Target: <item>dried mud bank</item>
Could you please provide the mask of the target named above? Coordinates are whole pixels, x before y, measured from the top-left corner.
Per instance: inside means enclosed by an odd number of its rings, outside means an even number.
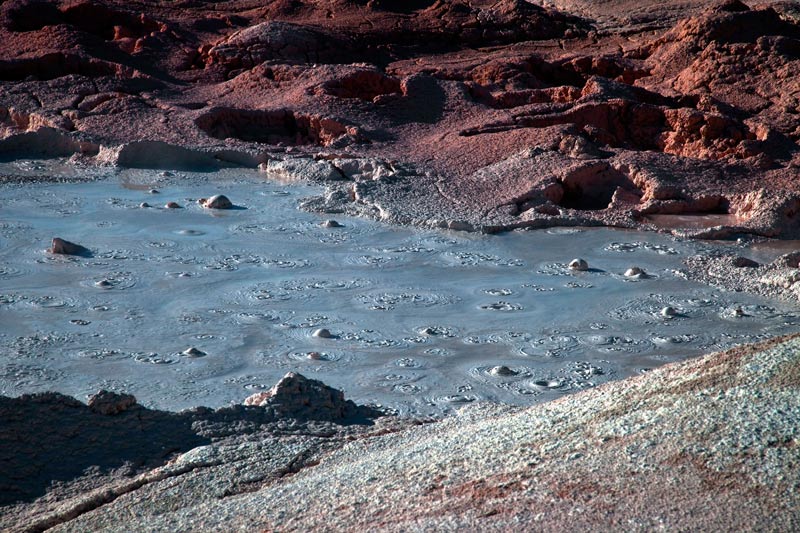
[[[794,531],[800,523],[796,494],[800,487],[800,438],[795,422],[800,414],[800,340],[795,335],[663,367],[642,376],[609,384],[555,401],[525,409],[488,405],[473,406],[439,422],[422,425],[380,417],[375,425],[353,430],[322,421],[313,424],[285,419],[276,426],[254,408],[235,408],[214,412],[198,410],[174,414],[152,412],[133,406],[116,415],[97,413],[99,406],[117,405],[119,397],[97,400],[94,408],[54,394],[10,401],[26,407],[31,417],[45,417],[53,423],[65,416],[79,433],[90,416],[101,436],[72,454],[85,458],[96,444],[111,446],[105,453],[116,460],[78,479],[57,484],[43,497],[4,509],[0,523],[8,531],[165,531],[346,529],[361,528],[388,531],[464,528],[486,530],[520,526],[546,531],[605,529],[635,531],[657,528],[697,530]],[[153,434],[163,439],[137,451],[139,462],[121,464],[111,451],[129,443],[107,432],[113,426],[135,440],[143,435],[139,425],[162,428]],[[47,457],[48,449],[30,447],[30,469]],[[177,448],[165,446],[171,434],[191,433],[196,441],[179,440]],[[64,423],[56,423],[51,444],[66,435]]]

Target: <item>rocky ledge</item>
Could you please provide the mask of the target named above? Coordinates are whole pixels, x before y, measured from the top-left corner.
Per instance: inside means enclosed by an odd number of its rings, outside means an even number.
[[[2,461],[16,466],[2,488],[34,487],[20,503],[4,502],[0,527],[8,531],[66,531],[373,530],[396,531],[444,529],[491,530],[518,528],[542,531],[591,530],[794,531],[800,522],[796,493],[800,490],[800,336],[791,336],[663,367],[642,375],[529,408],[481,405],[465,408],[455,416],[431,423],[383,417],[368,422],[375,412],[349,404],[320,383],[290,374],[271,392],[249,401],[260,406],[161,414],[136,406],[128,396],[99,395],[87,406],[66,397],[50,394],[2,400],[3,418],[19,421],[4,432],[2,451],[19,450]],[[278,404],[300,406],[300,417],[275,419],[271,409]],[[322,420],[308,419],[317,396],[325,407]]]

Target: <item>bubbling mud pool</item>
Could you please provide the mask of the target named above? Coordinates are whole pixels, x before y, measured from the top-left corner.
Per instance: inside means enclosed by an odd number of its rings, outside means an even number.
[[[680,275],[681,260],[717,245],[675,239],[664,235],[606,229],[551,229],[490,236],[398,228],[360,219],[337,217],[343,228],[323,228],[325,217],[297,210],[300,200],[321,190],[264,180],[264,176],[247,170],[173,174],[147,170],[94,170],[93,182],[2,184],[0,192],[0,394],[9,395],[51,390],[81,397],[103,388],[133,393],[145,406],[174,410],[200,405],[218,407],[271,387],[285,372],[296,371],[342,389],[356,402],[378,404],[405,414],[436,415],[472,401],[489,400],[526,405],[643,372],[658,365],[800,329],[797,309],[785,304],[689,282]],[[93,251],[89,257],[57,256],[45,251],[55,235],[81,244]],[[225,211],[203,209],[195,200],[216,194],[226,194],[239,208]],[[576,273],[566,266],[575,256],[588,260],[591,270]],[[633,280],[622,275],[632,265],[645,269],[649,277]],[[313,335],[321,327],[330,331],[330,339]],[[663,316],[664,307],[673,307],[676,316]],[[171,200],[183,208],[163,208]]]

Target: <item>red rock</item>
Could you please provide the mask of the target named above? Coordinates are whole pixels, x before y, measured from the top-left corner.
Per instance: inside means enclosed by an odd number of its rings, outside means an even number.
[[[53,254],[74,255],[85,255],[90,251],[81,245],[56,237],[52,241],[52,246],[48,251]]]

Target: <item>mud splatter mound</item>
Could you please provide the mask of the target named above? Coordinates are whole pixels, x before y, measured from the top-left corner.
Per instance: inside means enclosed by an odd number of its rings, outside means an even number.
[[[356,418],[364,418],[370,415],[374,416],[380,413],[368,408],[358,406],[353,402],[345,399],[343,392],[332,388],[317,380],[309,379],[298,373],[289,372],[278,383],[269,390],[251,395],[242,403],[247,406],[258,406],[270,410],[280,417],[288,417],[304,420],[321,420],[333,422],[339,422]]]

